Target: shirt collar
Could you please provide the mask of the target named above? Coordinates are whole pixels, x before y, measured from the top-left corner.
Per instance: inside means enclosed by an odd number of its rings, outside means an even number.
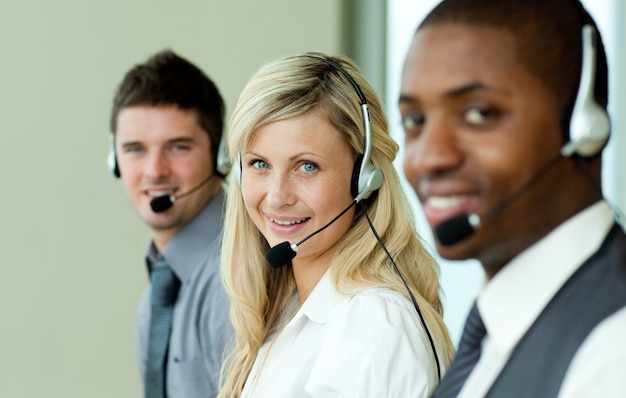
[[[224,193],[220,190],[207,204],[201,211],[168,242],[160,254],[152,241],[149,247],[146,256],[149,272],[151,263],[161,257],[165,258],[176,275],[183,283],[191,277],[196,269],[204,264],[204,259],[213,251],[211,247],[220,243],[223,220]]]
[[[503,353],[511,351],[534,322],[545,307],[560,288],[584,261],[597,251],[614,223],[613,212],[605,201],[600,201],[563,223],[541,240],[521,253],[500,270],[492,280],[488,282],[478,297],[478,304],[490,341]]]
[[[289,324],[293,324],[305,316],[312,321],[318,323],[325,323],[334,316],[340,304],[348,300],[349,297],[340,295],[333,286],[330,276],[330,272],[328,269],[324,274],[300,309]]]

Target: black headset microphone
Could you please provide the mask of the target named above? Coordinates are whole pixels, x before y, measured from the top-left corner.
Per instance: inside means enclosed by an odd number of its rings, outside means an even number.
[[[291,243],[287,241],[281,243],[269,249],[269,250],[266,254],[266,259],[272,268],[280,268],[288,264],[296,255],[299,246],[303,243],[324,230],[334,223],[350,209],[363,199],[370,196],[370,194],[379,188],[382,183],[382,174],[379,170],[377,173],[370,174],[365,187],[343,211],[322,227],[315,231],[296,243]]]
[[[355,200],[338,215],[322,227],[315,231],[296,243],[292,243],[285,241],[269,249],[266,255],[266,259],[272,268],[278,269],[288,264],[296,255],[299,246],[306,241],[324,230],[331,225],[347,212],[351,208],[359,202]]]
[[[458,215],[441,223],[436,227],[435,232],[438,240],[442,245],[446,246],[455,244],[469,237],[481,224],[481,222],[495,216],[512,204],[516,200],[530,189],[530,187],[545,175],[545,173],[561,160],[564,156],[560,153],[554,157],[542,167],[524,184],[511,195],[495,207],[482,216],[475,213]]]
[[[577,95],[570,120],[569,133],[570,140],[562,147],[560,153],[542,167],[524,184],[505,200],[482,216],[475,213],[458,215],[439,224],[435,229],[435,234],[442,245],[446,246],[455,244],[471,236],[483,221],[495,216],[505,209],[526,192],[553,166],[561,159],[574,155],[584,158],[591,157],[599,153],[608,140],[610,132],[610,122],[607,112],[595,99],[594,93],[596,70],[596,51],[597,43],[594,28],[590,25],[584,25],[582,31],[582,57],[581,76]]]
[[[172,195],[164,195],[156,197],[151,200],[150,205],[153,212],[158,213],[163,212],[171,208],[175,201],[179,199],[183,198],[191,194],[197,190],[210,181],[217,174],[213,173],[207,177],[194,187],[188,191],[182,194],[176,196]]]

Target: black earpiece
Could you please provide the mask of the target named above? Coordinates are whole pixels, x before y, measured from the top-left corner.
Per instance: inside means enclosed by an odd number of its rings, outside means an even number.
[[[582,61],[580,82],[577,96],[570,120],[569,135],[569,141],[561,150],[563,157],[577,154],[583,157],[591,157],[599,153],[609,139],[610,131],[610,122],[609,117],[604,107],[597,103],[594,94],[596,75],[597,39],[595,30],[590,24],[582,27]]]

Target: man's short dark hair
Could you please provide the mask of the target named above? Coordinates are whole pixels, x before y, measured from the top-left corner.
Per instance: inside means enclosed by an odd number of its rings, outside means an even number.
[[[115,94],[110,122],[111,132],[116,133],[119,112],[124,108],[137,105],[162,106],[175,105],[184,110],[192,110],[197,113],[198,123],[209,135],[214,163],[217,161],[217,155],[222,135],[225,108],[223,100],[215,84],[195,65],[170,50],[166,49],[150,57],[145,63],[137,65],[128,71]]]

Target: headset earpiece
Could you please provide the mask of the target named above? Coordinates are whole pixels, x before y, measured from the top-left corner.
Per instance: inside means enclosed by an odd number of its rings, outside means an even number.
[[[360,190],[360,185],[359,181],[361,173],[361,166],[363,158],[363,155],[357,155],[357,157],[353,169],[351,181],[351,194],[353,197],[357,196]]]
[[[359,190],[357,195],[352,194],[355,196],[355,201],[359,202],[359,201],[369,198],[372,193],[376,191],[381,187],[383,180],[383,175],[381,171],[377,169],[375,169],[371,163],[367,162],[361,170],[358,177],[359,184],[358,186]]]
[[[226,177],[230,171],[232,166],[232,163],[227,151],[226,146],[226,136],[222,135],[219,145],[217,153],[216,166],[216,170],[218,174],[222,177]]]
[[[363,199],[367,199],[373,192],[379,189],[382,184],[383,178],[382,172],[379,170],[374,168],[371,163],[366,164],[364,169],[363,166],[363,155],[358,155],[353,170],[351,184],[351,193],[357,202]]]
[[[117,161],[115,146],[115,138],[114,134],[110,134],[109,139],[109,151],[107,157],[107,166],[110,171],[116,178],[120,178],[121,175],[119,169]]]
[[[382,184],[383,177],[382,172],[374,167],[370,160],[372,148],[372,135],[370,121],[369,109],[367,103],[363,102],[361,105],[362,110],[364,133],[364,153],[357,157],[353,171],[351,187],[351,193],[357,202],[363,199],[367,199],[373,192],[379,189]]]
[[[590,25],[584,25],[582,31],[582,61],[580,85],[570,121],[569,134],[570,141],[561,149],[562,156],[569,156],[575,153],[584,157],[591,157],[599,153],[609,139],[610,129],[610,120],[605,108],[595,101],[594,91],[596,75],[597,40],[594,28]]]
[[[237,184],[241,187],[242,183],[242,161],[241,156],[242,155],[238,154],[237,159],[237,164],[235,168],[233,170],[233,177]]]

